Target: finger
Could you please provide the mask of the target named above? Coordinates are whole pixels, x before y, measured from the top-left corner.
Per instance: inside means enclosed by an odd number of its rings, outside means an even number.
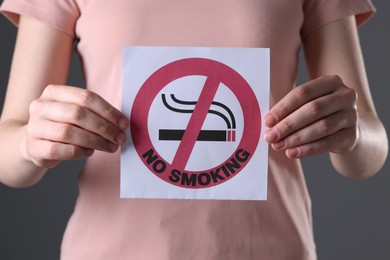
[[[117,109],[110,104],[100,96],[93,92],[87,90],[74,87],[65,86],[61,85],[50,85],[46,87],[42,95],[42,98],[52,100],[69,103],[73,103],[87,108],[106,120],[107,120],[120,129],[125,130],[129,126],[129,122],[127,118]]]
[[[273,126],[295,110],[307,103],[321,96],[327,95],[335,91],[336,88],[343,84],[341,80],[338,76],[324,76],[308,82],[300,86],[295,88],[279,101],[276,105],[271,108],[265,116],[264,119],[265,124],[269,127]]]
[[[107,140],[98,135],[91,133],[73,125],[49,121],[42,121],[42,122],[29,125],[29,131],[36,139],[40,139],[60,143],[73,145],[88,149],[94,149],[109,152],[114,152],[118,149],[118,145]]]
[[[41,117],[55,122],[72,124],[88,131],[96,134],[104,138],[113,143],[121,144],[126,141],[126,134],[111,123],[92,112],[86,108],[80,106],[72,103],[57,102],[37,100],[33,106],[33,110],[40,114]]]
[[[316,155],[327,152],[340,153],[344,153],[348,152],[352,150],[356,144],[358,137],[358,133],[356,129],[352,128],[347,128],[339,131],[332,135],[327,136],[314,142],[309,143],[296,147],[290,148],[285,151],[287,157],[293,159],[299,158]]]
[[[265,133],[265,140],[270,143],[274,143],[283,139],[287,136],[321,119],[325,119],[320,121],[326,125],[318,125],[322,128],[326,128],[334,126],[332,125],[337,125],[337,122],[333,122],[334,118],[331,114],[337,114],[340,121],[340,125],[346,124],[345,119],[341,117],[344,115],[348,120],[352,116],[354,121],[356,118],[356,113],[354,100],[348,100],[345,95],[335,94],[328,94],[330,95],[322,96],[302,106],[283,119],[272,128]],[[349,113],[340,112],[345,110]],[[326,118],[332,116],[328,119]]]
[[[67,144],[57,143],[45,140],[34,140],[30,141],[29,148],[29,152],[31,159],[33,163],[40,167],[45,168],[51,168],[57,166],[61,161],[66,160],[81,159],[92,155],[95,150],[87,149],[73,145]]]
[[[345,111],[340,111],[337,113],[335,113],[330,116],[323,118],[304,128],[291,134],[278,142],[272,144],[272,147],[276,150],[280,150],[292,147],[294,147],[309,143],[335,133],[345,128],[355,128],[357,123],[355,117],[350,115]]]

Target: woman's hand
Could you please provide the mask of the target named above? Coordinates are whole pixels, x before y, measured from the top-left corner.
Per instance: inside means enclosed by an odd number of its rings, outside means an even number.
[[[341,79],[337,76],[324,76],[308,82],[294,89],[290,92],[282,99],[265,115],[264,119],[265,125],[270,128],[265,132],[264,139],[271,144],[272,148],[277,151],[285,150],[286,156],[292,159],[319,154],[324,152],[341,153],[345,153],[351,151],[355,146],[359,137],[357,106],[357,95],[355,90],[344,85]]]
[[[129,125],[128,119],[119,111],[98,95],[90,91],[73,87],[58,85],[49,85],[38,99],[31,102],[29,110],[30,116],[27,128],[27,136],[21,147],[23,153],[27,159],[31,161],[39,167],[48,168],[56,166],[63,160],[71,160],[91,156],[95,150],[110,152],[115,152],[119,146],[126,141],[126,135],[124,131]]]

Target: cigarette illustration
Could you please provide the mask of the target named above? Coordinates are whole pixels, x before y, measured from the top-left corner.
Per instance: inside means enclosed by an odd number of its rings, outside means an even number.
[[[230,108],[224,104],[216,101],[212,101],[210,109],[208,110],[208,114],[212,114],[217,116],[221,118],[225,121],[226,125],[226,129],[220,130],[200,130],[197,141],[208,141],[231,142],[235,142],[236,136],[236,123],[234,115]],[[162,94],[161,96],[164,106],[171,111],[178,113],[185,113],[192,114],[197,103],[197,101],[186,101],[176,98],[174,94],[170,94],[171,105],[167,100],[166,94]],[[164,141],[180,141],[184,135],[185,129],[159,129],[159,140]]]

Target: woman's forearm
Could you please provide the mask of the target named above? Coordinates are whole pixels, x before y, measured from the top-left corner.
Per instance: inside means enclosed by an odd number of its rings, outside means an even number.
[[[27,157],[24,153],[23,148],[23,143],[25,139],[26,125],[22,122],[9,120],[0,123],[0,140],[3,140],[0,144],[0,154],[1,158],[0,163],[0,182],[11,187],[27,187],[33,185],[39,181],[47,170],[39,167],[27,159]]]
[[[39,97],[46,86],[52,83],[62,83],[66,82],[67,74],[69,67],[73,40],[70,36],[58,31],[46,24],[30,17],[21,16],[19,20],[19,27],[18,32],[4,104],[0,120],[0,182],[10,186],[18,187],[31,186],[42,178],[46,169],[39,167],[30,160],[27,159],[26,145],[22,146],[26,138],[26,127],[29,120],[29,107],[31,102]]]
[[[330,153],[332,164],[337,171],[344,176],[356,179],[364,179],[373,175],[381,169],[387,157],[388,151],[388,144],[387,135],[384,127],[375,115],[366,114],[368,115],[359,115],[359,138],[357,144],[351,152],[342,154]]]

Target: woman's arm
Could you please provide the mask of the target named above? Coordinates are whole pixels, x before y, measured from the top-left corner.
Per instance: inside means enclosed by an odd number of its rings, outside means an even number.
[[[330,153],[331,157],[332,163],[336,170],[345,175],[356,178],[364,178],[374,174],[382,167],[386,159],[388,151],[388,142],[385,129],[381,122],[378,118],[371,95],[368,82],[354,16],[352,16],[347,19],[326,26],[321,30],[316,31],[305,40],[305,53],[310,74],[312,78],[322,75],[336,75],[340,76],[345,84],[355,90],[357,94],[357,108],[359,132],[359,137],[353,150],[347,153]]]
[[[359,179],[374,175],[382,166],[387,156],[388,146],[386,131],[377,116],[370,92],[359,42],[354,16],[352,16],[323,26],[310,34],[304,39],[304,48],[310,75],[313,80],[294,89],[267,113],[266,122],[276,135],[270,135],[271,131],[267,132],[265,137],[275,150],[285,150],[288,157],[297,158],[330,151],[331,161],[337,171],[346,176]]]
[[[7,90],[6,97],[0,120],[0,138],[2,141],[0,144],[1,159],[0,168],[0,181],[11,186],[28,186],[38,181],[43,175],[46,169],[40,168],[28,160],[26,154],[21,154],[21,143],[26,137],[26,126],[29,119],[29,106],[32,101],[40,96],[46,86],[50,83],[64,84],[66,81],[70,62],[72,46],[72,38],[67,34],[60,32],[41,22],[25,17],[21,17],[19,27]]]
[[[127,119],[117,110],[96,94],[86,90],[65,86],[70,63],[73,41],[71,36],[33,18],[21,17],[5,102],[0,120],[0,157],[0,182],[15,187],[23,187],[32,185],[41,179],[48,168],[54,167],[64,160],[70,160],[90,156],[95,149],[110,152],[114,152],[126,139],[123,131],[128,125]]]

